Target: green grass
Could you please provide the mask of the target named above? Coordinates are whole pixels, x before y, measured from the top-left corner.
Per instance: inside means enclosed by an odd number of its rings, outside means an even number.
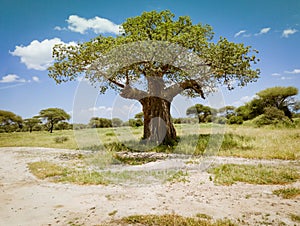
[[[293,129],[256,128],[245,126],[226,126],[226,131],[223,137],[224,128],[214,124],[184,125],[175,125],[180,141],[178,145],[174,148],[162,146],[152,148],[152,151],[161,152],[171,152],[198,155],[202,154],[213,155],[243,157],[248,158],[271,159],[300,160],[300,129]],[[55,131],[52,134],[46,131],[36,132],[32,132],[0,133],[0,147],[45,147],[75,149],[86,149],[98,146],[98,150],[103,150],[112,149],[116,143],[125,144],[133,151],[149,151],[149,148],[138,143],[142,136],[143,128],[119,127],[121,128],[112,128],[94,129]],[[118,145],[115,150],[127,149],[127,147]],[[59,137],[65,137],[61,143]]]
[[[52,177],[62,176],[66,176],[67,174],[67,172],[65,168],[47,161],[39,161],[41,162],[37,162],[29,163],[28,166],[29,170],[38,178],[40,179],[44,179]]]
[[[126,225],[134,225],[155,226],[232,226],[236,225],[229,220],[220,220],[214,221],[207,219],[202,219],[191,217],[185,217],[174,214],[166,214],[164,215],[136,215],[125,217],[119,220],[115,220],[109,223],[111,224]]]
[[[300,215],[292,214],[290,214],[291,221],[292,219],[295,223],[296,222],[300,223]]]
[[[277,184],[286,184],[291,183],[296,181],[300,178],[300,174],[295,169],[287,167],[272,166],[260,165],[262,164],[256,165],[248,165],[228,164],[225,164],[209,169],[209,172],[214,174],[214,182],[219,185],[231,185],[237,182],[241,182],[253,184],[260,184],[264,185]]]
[[[100,184],[104,185],[108,183],[100,173],[93,171],[82,171],[71,169],[72,168],[63,167],[53,163],[45,161],[42,161],[38,162],[28,163],[28,167],[32,174],[34,174],[37,178],[42,179],[49,179],[50,181],[57,182],[69,182],[82,185],[87,184],[99,185]]]
[[[28,163],[28,167],[31,173],[40,179],[47,179],[52,182],[72,183],[82,185],[105,185],[109,184],[130,183],[151,183],[156,181],[165,183],[166,182],[171,182],[171,183],[187,181],[187,174],[180,171],[172,170],[142,171],[118,171],[114,172],[110,171],[102,171],[88,170],[71,167],[63,166],[53,163],[46,161],[37,161],[39,162]]]
[[[298,196],[300,196],[300,188],[299,188],[289,187],[291,188],[286,188],[274,190],[273,193],[274,194],[278,196],[280,196],[285,199],[290,199],[294,198]]]

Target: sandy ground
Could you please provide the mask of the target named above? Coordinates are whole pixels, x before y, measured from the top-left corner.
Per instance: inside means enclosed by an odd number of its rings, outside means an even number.
[[[29,225],[69,225],[73,223],[78,225],[96,225],[126,216],[137,214],[159,214],[174,213],[185,216],[194,216],[198,213],[210,215],[215,219],[224,218],[232,219],[240,225],[279,225],[283,222],[287,225],[298,225],[289,218],[291,213],[300,216],[300,197],[292,199],[284,199],[271,194],[274,190],[285,186],[253,185],[241,183],[230,186],[216,186],[209,178],[209,174],[193,167],[189,167],[189,182],[183,183],[155,183],[145,184],[141,183],[131,184],[117,184],[105,186],[82,186],[70,184],[54,183],[36,179],[29,171],[27,167],[28,162],[52,159],[60,153],[75,152],[70,150],[65,150],[41,148],[0,148],[0,226]],[[235,158],[225,158],[215,157],[213,161],[219,163],[230,162],[248,164],[295,164],[295,162],[284,161],[250,160]],[[158,168],[173,163],[162,160],[154,163],[149,163],[143,166],[130,166],[132,170]],[[292,185],[300,188],[300,181]]]

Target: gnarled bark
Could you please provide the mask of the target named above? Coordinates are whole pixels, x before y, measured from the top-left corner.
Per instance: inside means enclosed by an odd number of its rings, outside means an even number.
[[[149,143],[157,145],[161,144],[168,145],[173,145],[176,140],[176,131],[171,121],[171,116],[170,111],[171,103],[167,100],[160,98],[161,97],[150,96],[139,100],[143,107],[144,119],[144,133],[143,140],[145,143]]]

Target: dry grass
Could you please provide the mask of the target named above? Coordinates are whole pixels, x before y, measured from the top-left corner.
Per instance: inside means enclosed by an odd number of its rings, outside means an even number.
[[[289,188],[278,189],[273,191],[273,195],[274,194],[278,196],[280,196],[285,199],[289,199],[296,198],[294,197],[300,196],[300,188],[289,187]]]
[[[221,156],[232,156],[249,158],[270,159],[300,160],[300,129],[285,129],[257,128],[242,126],[226,126],[226,132],[224,127],[217,125],[210,124],[194,125],[188,125],[176,125],[177,133],[181,138],[181,142],[175,151],[182,153],[194,153],[201,154],[203,150],[208,149],[213,155],[217,154]],[[26,132],[10,133],[0,133],[0,147],[16,147],[22,146],[62,148],[73,149],[86,149],[92,147],[100,147],[104,150],[106,144],[117,142],[121,143],[130,141],[128,144],[136,147],[142,134],[143,128],[136,128],[123,127],[119,128],[114,128],[92,129],[79,130],[55,131],[51,134],[47,132],[36,132],[30,133]],[[67,138],[63,143],[55,142],[55,137],[63,137]],[[210,134],[220,134],[216,136],[210,136]]]
[[[119,220],[114,220],[109,223],[109,225],[131,225],[158,226],[233,226],[236,225],[229,220],[219,220],[215,221],[207,219],[203,219],[195,217],[185,217],[174,214],[167,214],[163,215],[136,215],[125,217]]]
[[[300,178],[300,174],[295,169],[288,167],[278,166],[256,165],[249,165],[227,164],[223,164],[225,165],[220,165],[209,170],[209,172],[214,174],[214,183],[221,185],[231,185],[237,182],[241,182],[253,184],[269,185],[272,184],[286,184],[291,183],[296,181]]]

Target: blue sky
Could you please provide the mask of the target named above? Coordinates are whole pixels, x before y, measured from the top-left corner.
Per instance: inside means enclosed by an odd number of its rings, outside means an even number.
[[[115,35],[116,29],[126,18],[136,16],[145,11],[170,9],[176,16],[187,15],[191,17],[194,23],[208,24],[213,27],[216,41],[221,35],[231,41],[251,46],[259,51],[260,63],[256,66],[261,69],[260,80],[243,88],[237,88],[232,91],[223,90],[224,104],[238,106],[249,100],[259,91],[266,88],[276,86],[294,86],[300,89],[300,0],[280,0],[276,1],[266,0],[227,0],[212,0],[208,1],[194,0],[181,1],[177,0],[112,0],[108,1],[90,0],[0,0],[0,109],[11,111],[25,118],[37,115],[40,110],[50,107],[59,107],[70,113],[75,111],[79,98],[87,109],[84,117],[73,117],[75,121],[85,121],[89,116],[108,117],[117,108],[123,112],[127,109],[131,115],[141,110],[138,103],[130,102],[123,103],[113,91],[99,97],[96,91],[90,91],[88,87],[83,88],[78,81],[57,85],[47,74],[47,66],[51,65],[51,47],[57,43],[74,43],[87,41],[100,34],[109,35]],[[182,108],[197,103],[199,99],[187,101],[182,99],[176,104]],[[178,107],[173,108],[175,116],[184,116],[176,114]],[[79,89],[89,90],[83,95]]]

